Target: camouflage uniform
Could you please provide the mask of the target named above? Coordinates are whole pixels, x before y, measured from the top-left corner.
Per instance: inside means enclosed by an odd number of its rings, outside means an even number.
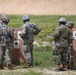
[[[71,69],[73,68],[74,62],[74,53],[73,42],[73,38],[72,29],[74,25],[75,24],[71,21],[70,21],[65,25],[69,28],[70,36],[69,46],[69,50],[68,59],[69,57],[68,64],[68,68]]]
[[[53,49],[53,58],[58,66],[60,66],[62,63],[63,70],[66,70],[67,69],[68,57],[68,47],[69,43],[70,35],[68,28],[65,26],[63,25],[65,24],[59,24],[61,25],[57,28],[56,29],[54,32],[53,36],[55,41],[55,43]],[[59,56],[60,54],[60,58],[59,60]],[[68,40],[68,38],[69,38],[69,39]]]
[[[3,15],[2,18],[2,27],[5,26],[3,27],[7,27],[8,35],[8,36],[10,40],[11,41],[5,44],[7,45],[3,46],[3,42],[4,41],[0,40],[0,69],[3,69],[3,66],[4,56],[7,56],[5,57],[6,59],[6,64],[9,70],[10,68],[11,70],[11,47],[12,41],[14,37],[14,35],[13,31],[9,26],[8,28],[7,24],[9,21],[7,21],[8,19],[7,15]],[[5,23],[6,21],[7,23]],[[0,36],[1,38],[1,34]]]
[[[26,21],[23,26],[22,29],[22,33],[21,34],[22,36],[21,37],[23,38],[24,44],[23,42],[24,47],[24,51],[25,55],[26,63],[28,66],[28,67],[33,66],[33,51],[32,53],[33,49],[33,45],[34,39],[34,35],[36,35],[40,32],[40,28],[33,23],[32,23],[28,21]],[[22,16],[25,17],[26,19],[26,16]]]

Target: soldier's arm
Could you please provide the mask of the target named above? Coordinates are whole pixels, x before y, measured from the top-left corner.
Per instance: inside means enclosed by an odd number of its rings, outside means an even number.
[[[73,39],[73,35],[71,31],[69,29],[69,33],[68,36],[69,36],[68,40],[69,44],[72,43]]]
[[[9,35],[12,41],[14,38],[14,34],[15,36],[13,29],[11,28],[9,28]]]
[[[53,34],[54,39],[55,41],[58,37],[60,33],[60,28],[58,28],[60,27],[56,28]]]
[[[24,39],[26,36],[25,37],[26,33],[26,28],[25,23],[22,28],[22,30],[20,34],[19,34],[22,39]]]
[[[22,27],[22,31],[21,32],[22,34],[26,34],[26,26],[25,23]]]
[[[69,36],[68,40],[69,46],[69,50],[73,50],[73,35],[71,31],[69,31]]]
[[[42,29],[37,26],[38,25],[33,24],[34,26],[34,35],[37,35],[41,30]]]

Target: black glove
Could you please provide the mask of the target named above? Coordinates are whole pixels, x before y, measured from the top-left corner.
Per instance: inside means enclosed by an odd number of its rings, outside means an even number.
[[[20,32],[19,36],[23,39],[25,38],[25,34],[21,34]]]

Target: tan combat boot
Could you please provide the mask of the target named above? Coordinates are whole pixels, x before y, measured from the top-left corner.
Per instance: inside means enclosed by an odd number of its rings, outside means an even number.
[[[55,71],[62,71],[63,68],[62,65],[57,65],[57,69],[56,67]]]
[[[11,64],[7,64],[7,66],[8,70],[12,70],[13,69]]]
[[[63,65],[63,71],[67,71],[68,69],[67,70],[67,65]]]
[[[0,70],[3,69],[4,69],[2,64],[0,64]]]

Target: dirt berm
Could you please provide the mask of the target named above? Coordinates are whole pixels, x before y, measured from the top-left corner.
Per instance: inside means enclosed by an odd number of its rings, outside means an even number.
[[[40,15],[76,15],[76,0],[0,0],[0,14],[17,14],[17,15],[21,14],[25,14]]]

